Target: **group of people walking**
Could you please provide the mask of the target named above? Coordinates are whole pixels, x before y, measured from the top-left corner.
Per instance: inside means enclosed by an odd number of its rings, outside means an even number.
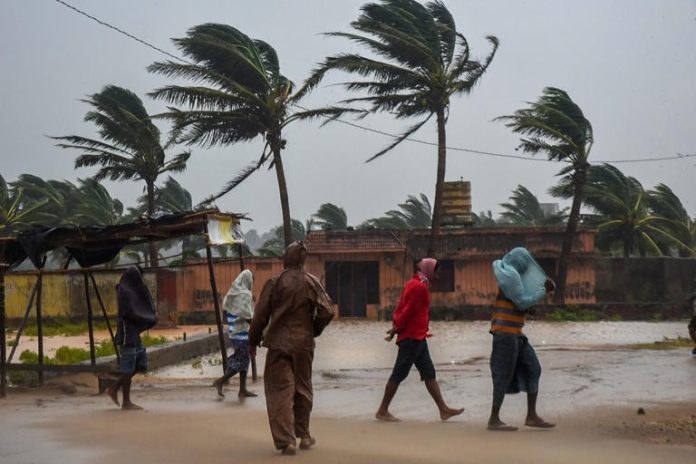
[[[267,411],[274,445],[284,455],[295,455],[297,448],[309,449],[317,442],[310,432],[309,425],[313,402],[312,369],[315,340],[334,317],[333,302],[317,278],[303,269],[307,251],[302,241],[290,244],[285,250],[283,271],[266,282],[255,305],[252,296],[253,276],[250,270],[241,271],[223,300],[228,322],[230,342],[235,352],[228,357],[225,374],[213,382],[219,396],[224,398],[223,387],[228,379],[239,373],[239,398],[257,396],[247,389],[247,373],[251,358],[255,356],[257,347],[262,345],[267,348],[264,383]],[[528,251],[520,246],[492,264],[499,290],[492,311],[491,332],[493,339],[490,366],[493,383],[493,400],[488,425],[490,431],[513,431],[518,429],[505,423],[498,416],[506,393],[527,392],[527,412],[525,426],[551,429],[555,426],[537,415],[536,406],[541,368],[535,351],[522,331],[527,313],[533,312],[533,305],[556,288],[554,282],[546,276]],[[385,338],[389,342],[396,336],[397,357],[375,417],[381,421],[399,421],[388,409],[400,385],[415,365],[428,392],[436,404],[443,421],[462,413],[465,408],[451,408],[443,398],[436,377],[436,371],[428,350],[430,307],[430,287],[438,278],[438,261],[426,257],[417,263],[415,273],[405,286],[393,315],[393,323]],[[137,336],[132,335],[150,324],[152,317],[147,317],[133,331],[133,311],[121,306],[135,304],[125,297],[136,293],[140,313],[157,314],[144,282],[133,292],[132,280],[142,279],[142,273],[136,268],[125,272],[119,285],[119,328],[126,336],[118,339],[123,344],[121,360],[122,378],[107,391],[118,405],[117,391],[123,387],[123,409],[138,408],[129,399],[130,381],[135,372],[147,368],[147,356]]]

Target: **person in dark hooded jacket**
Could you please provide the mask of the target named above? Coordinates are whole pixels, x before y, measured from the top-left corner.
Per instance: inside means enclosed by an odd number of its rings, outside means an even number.
[[[118,324],[115,340],[119,346],[120,360],[119,366],[121,375],[118,379],[107,391],[114,403],[121,406],[123,410],[138,410],[142,408],[131,401],[130,396],[132,377],[138,372],[143,372],[147,370],[148,358],[140,336],[141,333],[153,327],[157,322],[157,312],[150,292],[143,279],[142,271],[136,266],[131,266],[123,273],[117,286]],[[122,389],[122,403],[119,405],[118,394],[118,389]]]
[[[266,282],[256,305],[249,332],[249,352],[254,357],[257,346],[261,343],[268,349],[264,373],[265,393],[270,426],[275,447],[286,455],[294,455],[296,451],[296,438],[300,439],[299,449],[308,449],[316,443],[315,438],[310,435],[309,426],[310,416],[313,404],[312,367],[315,344],[314,337],[319,336],[332,319],[334,314],[333,303],[324,288],[316,277],[304,271],[303,267],[307,252],[303,242],[293,242],[286,248],[284,256],[284,271]]]

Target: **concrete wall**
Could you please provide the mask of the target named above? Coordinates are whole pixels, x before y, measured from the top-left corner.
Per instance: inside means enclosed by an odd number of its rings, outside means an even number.
[[[696,290],[696,259],[684,258],[602,258],[597,260],[596,267],[596,298],[599,303],[660,303],[685,304],[687,296]]]
[[[79,271],[46,271],[43,276],[41,303],[42,315],[49,318],[55,317],[86,320],[87,314],[87,308],[84,283],[84,274]],[[37,274],[33,272],[10,272],[5,275],[5,303],[7,318],[11,320],[17,320],[23,317],[34,286],[37,281]],[[93,273],[99,292],[108,314],[117,315],[116,292],[116,287],[122,272],[106,270]],[[146,272],[145,280],[156,302],[158,293],[157,277],[154,273]],[[90,280],[90,298],[95,318],[101,318],[101,311],[98,300]],[[30,311],[30,317],[35,316],[35,308]]]

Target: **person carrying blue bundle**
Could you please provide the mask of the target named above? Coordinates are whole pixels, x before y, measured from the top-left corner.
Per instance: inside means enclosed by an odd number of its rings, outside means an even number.
[[[224,398],[223,385],[234,375],[239,374],[239,391],[237,396],[241,399],[247,397],[256,397],[256,394],[247,390],[246,384],[248,368],[250,363],[249,342],[248,330],[253,316],[253,298],[252,294],[253,276],[251,270],[243,270],[234,281],[223,301],[223,305],[227,318],[230,344],[234,350],[233,354],[227,357],[227,364],[224,375],[213,382],[213,387],[215,387],[220,398]]]
[[[536,406],[541,367],[535,351],[522,331],[527,313],[533,314],[532,306],[556,288],[555,284],[544,272],[526,248],[518,247],[504,255],[502,259],[493,261],[493,270],[498,286],[498,293],[494,304],[490,332],[493,336],[490,366],[493,384],[493,402],[487,429],[494,431],[514,431],[518,428],[508,425],[500,420],[499,413],[506,393],[527,392],[527,414],[525,422],[526,426],[542,428],[552,428],[556,425],[543,420],[537,413]]]

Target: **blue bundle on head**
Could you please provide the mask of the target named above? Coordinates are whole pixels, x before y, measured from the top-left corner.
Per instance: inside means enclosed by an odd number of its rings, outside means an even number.
[[[498,286],[506,297],[513,301],[519,309],[526,310],[541,299],[546,293],[544,286],[547,276],[543,270],[530,254],[528,250],[522,247],[516,247],[505,255],[502,259],[493,261],[493,270]]]

